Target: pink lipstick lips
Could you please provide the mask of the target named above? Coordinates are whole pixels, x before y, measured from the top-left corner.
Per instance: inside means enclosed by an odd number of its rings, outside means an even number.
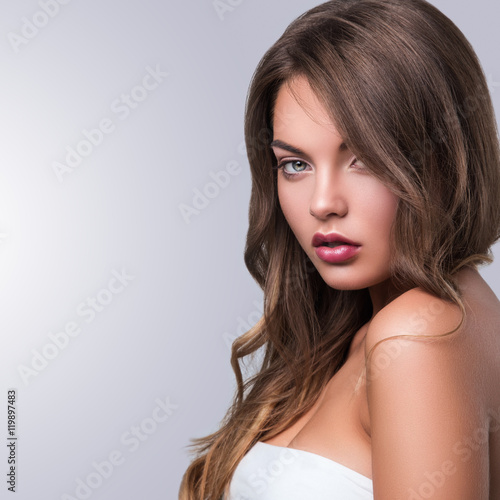
[[[338,263],[346,261],[358,253],[361,247],[362,246],[337,233],[330,233],[325,235],[321,233],[315,233],[312,240],[312,244],[315,248],[316,253],[320,259],[328,263]]]

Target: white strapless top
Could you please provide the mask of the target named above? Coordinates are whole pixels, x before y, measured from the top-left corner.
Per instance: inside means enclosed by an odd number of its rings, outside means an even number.
[[[373,485],[371,479],[347,467],[329,459],[310,452],[268,444],[258,441],[247,453],[237,466],[230,484],[229,497],[223,497],[226,500],[373,500]]]

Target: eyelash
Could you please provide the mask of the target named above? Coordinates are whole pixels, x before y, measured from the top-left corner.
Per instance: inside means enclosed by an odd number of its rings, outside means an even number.
[[[299,159],[287,159],[283,160],[272,168],[280,171],[284,178],[289,179],[299,176],[301,172],[298,172],[294,174],[285,171],[284,168],[287,164],[296,162],[304,164],[306,168],[311,165]],[[349,166],[352,166],[358,163],[358,159],[354,158]],[[364,170],[365,166],[356,168],[356,170]]]

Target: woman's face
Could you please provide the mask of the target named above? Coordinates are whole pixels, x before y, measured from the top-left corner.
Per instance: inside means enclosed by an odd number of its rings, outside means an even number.
[[[275,105],[273,121],[274,133],[272,147],[278,163],[281,167],[278,171],[278,194],[281,207],[288,224],[302,247],[326,283],[333,288],[345,290],[366,288],[382,283],[389,278],[390,247],[389,243],[390,229],[396,214],[398,198],[366,169],[347,147],[331,122],[327,112],[319,102],[305,78],[300,77],[280,88]],[[347,239],[356,245],[340,244],[342,239]],[[293,89],[295,96],[290,93],[289,86]]]

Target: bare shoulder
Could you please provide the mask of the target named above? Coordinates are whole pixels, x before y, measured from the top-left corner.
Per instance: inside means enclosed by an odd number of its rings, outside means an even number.
[[[440,337],[444,342],[437,343],[451,351],[455,349],[455,361],[466,355],[469,366],[474,354],[484,373],[488,372],[487,365],[498,375],[498,361],[500,354],[500,337],[497,332],[500,321],[500,302],[493,291],[477,270],[466,268],[458,273],[457,282],[460,289],[465,310],[464,319],[460,307],[451,301],[437,297],[419,288],[412,289],[402,294],[378,312],[369,324],[365,344],[365,356],[376,346],[394,337],[393,343],[400,335],[420,337],[438,337],[454,330],[456,332]],[[457,353],[456,349],[461,349],[462,353]]]
[[[409,336],[422,336],[435,337],[455,330],[461,324],[462,314],[460,307],[449,301],[435,296],[419,288],[414,288],[404,293],[392,301],[375,315],[369,325],[366,337],[365,350],[366,354],[379,343],[392,337]]]
[[[373,351],[373,355],[367,359],[367,375],[366,382],[372,452],[373,483],[377,498],[417,498],[430,475],[439,478],[440,487],[433,494],[435,500],[454,499],[488,498],[489,471],[488,440],[483,438],[467,453],[466,460],[462,455],[464,439],[475,436],[479,429],[487,437],[489,427],[486,406],[489,394],[484,383],[488,371],[483,368],[485,350],[473,349],[473,337],[470,333],[470,323],[462,322],[462,311],[457,305],[416,288],[400,295],[377,313],[369,325],[365,341],[365,352]],[[454,333],[437,339],[433,338],[456,329]]]
[[[425,392],[424,388],[438,379],[444,396],[452,392],[457,385],[465,386],[475,394],[478,380],[471,376],[471,366],[480,364],[481,358],[478,352],[473,353],[473,342],[469,324],[462,320],[462,312],[459,306],[452,302],[435,296],[419,288],[414,288],[404,293],[392,301],[377,313],[369,324],[365,340],[365,353],[367,381],[370,385],[369,394],[381,384],[404,393],[408,388],[402,380],[411,380]]]

